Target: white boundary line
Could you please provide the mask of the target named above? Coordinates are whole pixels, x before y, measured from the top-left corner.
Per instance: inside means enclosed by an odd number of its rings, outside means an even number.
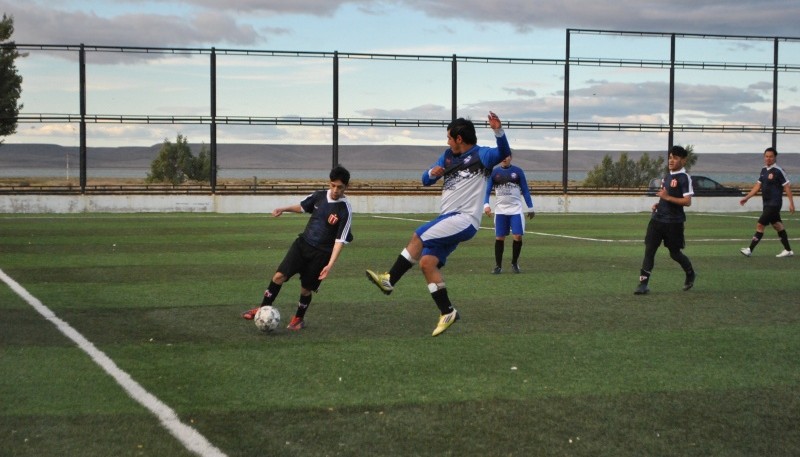
[[[146,390],[127,373],[119,368],[115,362],[66,322],[56,316],[54,312],[44,305],[23,287],[0,269],[0,279],[44,317],[56,326],[58,330],[74,342],[86,353],[127,392],[129,396],[154,414],[165,428],[189,450],[202,457],[225,457],[226,455],[212,444],[195,429],[181,422],[176,413],[172,409]]]
[[[541,236],[557,238],[562,238],[575,240],[608,243],[644,243],[644,235],[639,239],[606,239],[574,236],[541,232],[525,231],[526,234],[531,234]],[[739,238],[721,239],[717,238],[707,239],[695,239],[687,238],[686,242],[738,242],[749,243],[750,238]],[[373,218],[388,219],[415,222],[428,222],[428,220],[415,219],[409,218],[381,216],[374,215]],[[481,226],[480,229],[485,230],[494,230],[494,227],[485,227]],[[790,238],[790,242],[800,240],[800,238]],[[703,215],[711,215],[704,212]],[[731,216],[734,217],[745,217],[743,216]],[[757,219],[757,217],[752,217],[752,219]],[[723,216],[715,216],[718,217],[725,217]]]

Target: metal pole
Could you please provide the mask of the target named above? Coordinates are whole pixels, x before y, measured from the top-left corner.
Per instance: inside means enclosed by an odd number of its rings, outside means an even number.
[[[674,143],[674,109],[675,87],[675,69],[676,47],[676,36],[673,32],[671,36],[670,66],[669,81],[669,124],[668,145],[667,152],[671,149]]]
[[[87,162],[86,119],[86,72],[85,49],[84,44],[81,42],[79,53],[79,107],[80,113],[79,136],[79,163],[80,167],[79,178],[81,193],[85,193],[87,181]]]
[[[452,57],[451,70],[451,120],[457,119],[457,58],[455,53]]]
[[[216,118],[217,114],[216,67],[216,55],[215,48],[212,46],[210,57],[210,114],[211,118],[210,129],[210,180],[211,192],[215,194],[217,181],[217,131]]]
[[[773,80],[773,92],[772,135],[772,147],[777,148],[777,134],[778,112],[778,96],[779,92],[778,87],[778,76],[779,54],[779,43],[777,37],[774,40],[774,57]]]
[[[562,193],[568,194],[568,171],[569,163],[568,159],[569,143],[569,105],[570,83],[570,41],[571,29],[566,29],[566,54],[564,68],[564,98],[563,127],[562,162]]]
[[[338,130],[339,108],[339,60],[338,51],[334,51],[333,64],[333,116],[332,139],[332,167],[336,167],[339,163],[338,151],[339,147],[338,142]]]

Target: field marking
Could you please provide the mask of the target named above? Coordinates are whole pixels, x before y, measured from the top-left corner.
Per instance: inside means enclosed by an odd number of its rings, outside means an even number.
[[[632,239],[607,239],[588,237],[583,237],[542,232],[526,231],[524,233],[547,237],[606,243],[644,243],[644,232],[642,238]],[[727,239],[717,238],[695,239],[687,237],[686,242],[738,242],[749,243],[752,238],[731,238]],[[374,218],[418,222],[428,222],[428,220],[417,219],[397,217],[379,216],[373,215]],[[733,216],[715,215],[715,217],[746,217],[744,216]],[[481,226],[480,229],[485,230],[494,230],[494,228]],[[790,242],[800,240],[800,238],[789,238]],[[711,215],[704,212],[703,215]],[[757,217],[750,217],[753,219],[757,219]]]
[[[59,331],[73,341],[82,350],[87,354],[128,393],[130,397],[150,411],[156,416],[164,427],[190,451],[202,457],[227,457],[224,453],[213,445],[195,429],[181,422],[176,413],[172,409],[146,390],[127,373],[118,367],[116,363],[65,321],[57,317],[54,312],[44,305],[17,282],[0,269],[0,278],[17,294],[45,318],[55,325]]]

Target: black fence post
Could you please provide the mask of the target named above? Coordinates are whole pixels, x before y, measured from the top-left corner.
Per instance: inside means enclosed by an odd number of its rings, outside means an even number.
[[[338,51],[334,51],[333,56],[333,95],[332,106],[333,110],[332,141],[332,168],[339,165],[339,158],[338,154],[339,150],[338,139],[339,100],[339,60]]]
[[[210,114],[211,118],[210,127],[210,185],[212,194],[216,192],[217,176],[217,131],[216,118],[217,114],[216,71],[216,50],[212,46],[210,57]]]
[[[568,194],[568,166],[569,162],[568,158],[569,144],[569,102],[570,80],[570,53],[571,55],[570,43],[571,29],[566,29],[566,36],[564,73],[563,131],[562,158],[562,193]]]
[[[80,171],[79,178],[81,193],[85,193],[87,182],[87,161],[86,118],[86,73],[85,50],[84,44],[81,42],[79,52],[79,110],[80,114],[79,135],[79,165]]]

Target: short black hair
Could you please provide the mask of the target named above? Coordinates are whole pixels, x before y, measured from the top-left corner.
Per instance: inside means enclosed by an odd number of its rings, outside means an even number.
[[[770,151],[772,151],[777,158],[778,153],[777,149],[774,147],[769,147],[765,149],[764,153],[766,153]]]
[[[450,136],[454,139],[461,135],[463,143],[470,144],[477,144],[477,138],[474,124],[469,120],[463,118],[459,118],[452,121],[447,127]]]
[[[329,177],[331,182],[339,180],[344,184],[348,186],[350,178],[350,172],[345,168],[339,165],[333,168],[330,172]]]
[[[669,155],[673,155],[678,157],[685,158],[688,156],[688,151],[687,153],[686,149],[681,146],[677,145],[671,147],[669,151]]]

